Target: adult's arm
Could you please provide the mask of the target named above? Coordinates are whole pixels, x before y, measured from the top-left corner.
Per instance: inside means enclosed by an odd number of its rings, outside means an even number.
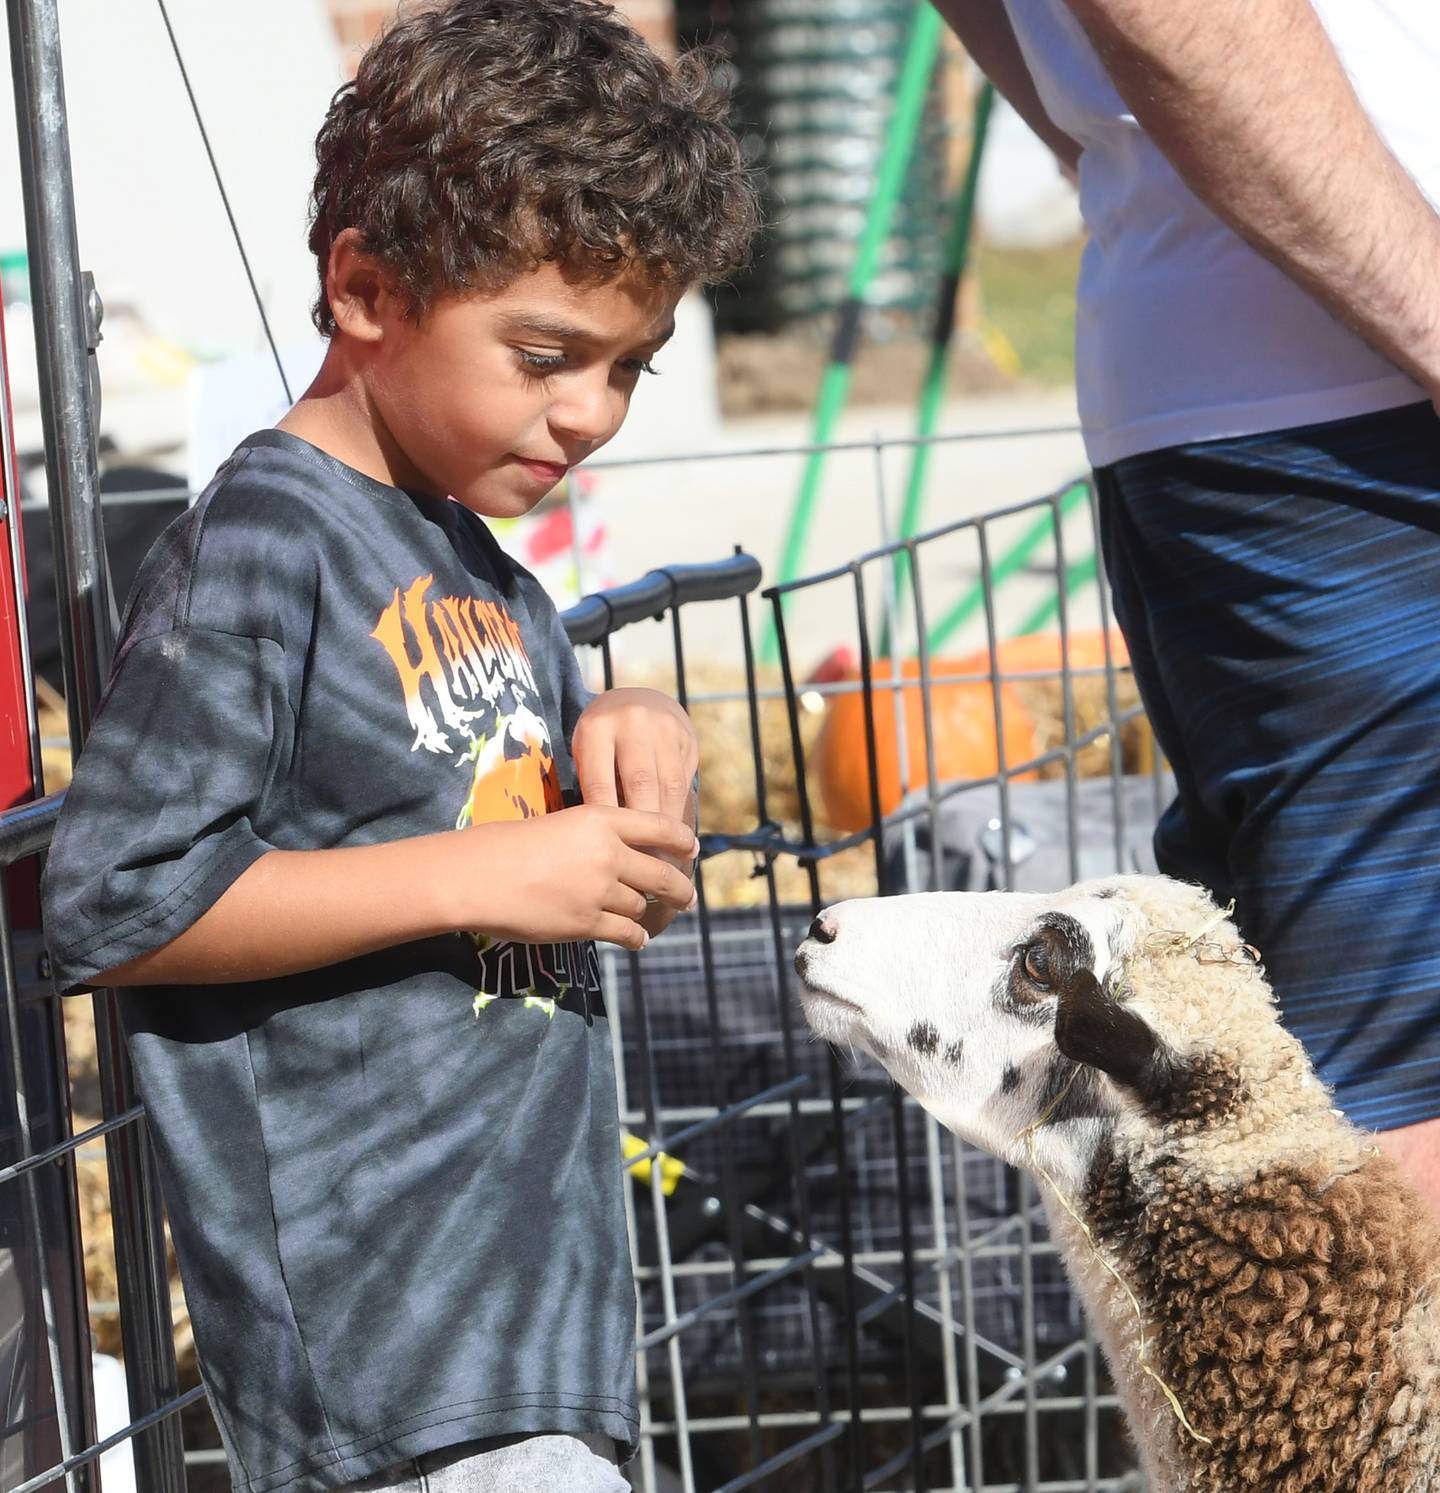
[[[1051,120],[1041,101],[1011,25],[1003,0],[935,0],[936,7],[961,41],[970,57],[1035,133],[1065,165],[1074,168],[1082,151],[1080,145]]]
[[[1385,145],[1363,108],[1309,0],[1066,0],[1090,36],[1121,96],[1191,189],[1225,222],[1396,365],[1416,378],[1433,399],[1440,399],[1440,216]]]

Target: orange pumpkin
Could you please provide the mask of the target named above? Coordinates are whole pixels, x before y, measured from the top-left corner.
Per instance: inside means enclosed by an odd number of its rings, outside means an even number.
[[[996,647],[1002,682],[1017,674],[1059,671],[1062,666],[1061,639],[1059,633],[1039,633],[1005,640]],[[1101,628],[1071,632],[1069,639],[1069,661],[1071,670],[1101,668],[1105,663],[1105,633]],[[989,674],[989,649],[982,649],[957,661],[954,672]],[[1116,668],[1127,667],[1129,660],[1128,651],[1122,634],[1116,629],[1110,629],[1111,657]]]
[[[952,782],[993,776],[999,766],[988,648],[959,658],[930,658],[930,696],[937,781]],[[871,825],[872,817],[864,703],[858,668],[836,671],[843,682],[855,683],[855,690],[828,697],[825,717],[808,765],[818,782],[827,817],[833,826],[848,833]],[[923,788],[928,776],[918,658],[907,658],[901,662],[899,679],[916,682],[895,690],[881,687],[896,676],[891,659],[877,660],[872,669],[877,773],[881,814],[893,812],[901,800],[896,698],[902,699],[907,768],[906,789]],[[1007,675],[1060,669],[1062,660],[1059,634],[1039,634],[1008,640],[998,646],[1005,764],[1015,765],[1037,755],[1034,722]],[[1094,668],[1104,664],[1104,634],[1098,630],[1071,634],[1069,653],[1071,668]],[[1128,660],[1119,632],[1111,632],[1112,656],[1118,667]],[[942,681],[956,675],[980,677],[950,684]]]
[[[847,832],[870,826],[872,817],[864,700],[857,671],[848,671],[847,682],[855,682],[855,691],[830,696],[809,766],[819,783],[827,817],[833,826]],[[999,765],[992,690],[988,680],[932,684],[929,690],[937,775],[939,781],[981,778],[995,774]],[[882,687],[896,676],[891,660],[877,660],[872,670],[877,777],[881,812],[888,815],[902,799],[896,699],[903,701],[908,790],[923,786],[927,781],[923,705],[917,658],[902,660],[899,679],[916,681],[897,690]],[[1028,713],[1010,686],[1001,685],[1001,703],[1006,763],[1019,763],[1034,754],[1034,729]],[[931,659],[932,676],[981,672],[963,660]]]

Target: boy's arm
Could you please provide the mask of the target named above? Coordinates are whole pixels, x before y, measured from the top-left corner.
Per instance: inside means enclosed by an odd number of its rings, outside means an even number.
[[[205,984],[260,980],[298,973],[419,939],[463,930],[521,942],[562,942],[594,938],[634,949],[644,946],[648,895],[670,911],[692,906],[695,891],[686,876],[660,856],[687,857],[696,849],[693,829],[672,819],[635,810],[580,807],[516,823],[486,824],[378,845],[311,851],[270,851],[252,864],[196,922],[166,945],[95,977],[94,985]]]
[[[936,7],[957,35],[971,58],[1034,132],[1066,167],[1075,168],[1081,153],[1081,146],[1052,121],[1041,101],[1011,25],[1003,0],[935,0]]]

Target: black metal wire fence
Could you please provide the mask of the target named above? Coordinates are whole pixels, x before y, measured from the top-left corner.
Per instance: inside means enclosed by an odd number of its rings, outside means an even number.
[[[1058,1262],[1033,1184],[942,1132],[873,1065],[809,1041],[794,1004],[790,956],[819,907],[856,892],[1061,886],[1082,875],[1150,869],[1149,836],[1166,791],[1094,565],[1099,528],[1092,495],[1064,491],[880,548],[816,577],[735,598],[734,653],[744,670],[733,696],[747,717],[753,821],[704,834],[698,918],[675,927],[643,958],[607,957],[622,1108],[640,1159],[630,1212],[640,1296],[644,1442],[636,1482],[652,1490],[831,1489],[1117,1490],[1138,1487],[1104,1371]],[[870,823],[847,833],[824,830],[807,711],[831,709],[846,695],[860,702],[862,774],[870,786]],[[859,677],[822,684],[797,677],[791,605],[828,587],[848,607]],[[1036,586],[1050,595],[1054,662],[1011,664],[1000,618],[1017,610],[996,580],[996,553],[1013,554],[1017,534],[1030,536],[1020,610],[1032,614]],[[932,657],[925,600],[933,577],[980,587],[969,662]],[[995,771],[948,778],[940,769],[958,689],[996,751]],[[1018,754],[1005,721],[1026,686],[1051,700],[1053,715]],[[686,610],[667,614],[676,686],[697,717],[716,699],[687,689]],[[751,907],[717,906],[707,889],[736,857],[750,868]],[[755,660],[758,616],[775,625],[781,665],[772,679]],[[874,645],[880,627],[916,665],[903,675]],[[778,709],[787,743],[779,758],[765,737]],[[795,818],[787,824],[770,777],[783,777]],[[614,677],[609,638],[600,644],[606,683]]]
[[[1103,586],[1076,592],[1068,548],[1095,541],[1095,508],[1053,495],[874,550],[843,567],[758,594],[761,567],[744,553],[713,565],[675,567],[583,602],[564,617],[573,642],[594,652],[600,684],[614,683],[633,628],[665,627],[676,690],[697,716],[720,703],[740,712],[743,729],[729,765],[751,780],[747,817],[702,835],[701,906],[639,957],[607,954],[612,1032],[627,1136],[628,1205],[639,1295],[643,1444],[632,1479],[648,1490],[832,1489],[1117,1490],[1135,1486],[1101,1363],[1064,1279],[1032,1184],[943,1133],[874,1067],[809,1040],[793,997],[790,957],[814,912],[843,893],[1062,883],[1082,873],[1146,867],[1146,843],[1163,791],[1157,763],[1139,774],[1126,735],[1144,727],[1110,637]],[[33,1305],[12,1361],[33,1386],[3,1439],[7,1491],[90,1486],[96,1443],[89,1399],[73,1165],[81,1148],[146,1147],[141,1106],[118,1085],[105,1095],[102,1124],[70,1136],[61,1024],[35,937],[15,937],[0,917],[7,1018],[5,1043],[16,1081],[0,1187],[13,1244],[11,1285]],[[172,1307],[156,1210],[126,1152],[109,1162],[119,1254],[127,1247],[125,1209],[158,1232],[146,1269],[119,1272],[118,1298],[140,1488],[186,1486],[178,1417],[202,1392],[179,1393],[170,1339]],[[858,699],[872,822],[845,834],[824,830],[807,715]],[[1054,666],[1008,668],[992,552],[1039,519],[1048,531],[1026,567],[1028,582],[1054,595]],[[797,678],[789,606],[829,587],[850,607],[859,677],[821,684]],[[975,579],[982,593],[969,672],[929,655],[925,600],[932,575]],[[964,685],[998,751],[994,772],[949,780],[940,770],[949,690]],[[685,631],[700,607],[732,612],[737,681],[730,691],[693,690]],[[1007,760],[1005,713],[1024,682],[1049,685],[1059,718],[1030,754]],[[59,803],[55,797],[0,816],[0,862],[8,866],[43,852]],[[1070,659],[1077,607],[1101,626],[1103,661],[1081,668]],[[918,756],[901,741],[897,805],[882,812],[885,736],[920,735]],[[918,666],[901,677],[871,641],[881,621]],[[775,625],[781,663],[769,674],[756,660],[757,619]],[[118,1068],[124,1055],[109,1035],[97,1058]],[[191,1446],[191,1472],[214,1454]],[[735,906],[736,862],[748,893]]]
[[[723,705],[740,714],[725,767],[749,785],[745,806],[716,818],[713,763],[702,786],[701,907],[638,958],[607,955],[612,1031],[627,1140],[628,1212],[638,1285],[642,1448],[632,1479],[649,1493],[891,1489],[1114,1493],[1135,1486],[1101,1363],[1063,1278],[1033,1185],[945,1135],[874,1068],[808,1040],[792,996],[790,954],[818,908],[845,895],[925,889],[1058,885],[1079,875],[1142,867],[1163,784],[1109,630],[1092,498],[1073,489],[962,520],[759,595],[760,568],[749,556],[662,571],[573,608],[566,623],[607,684],[625,667],[626,643],[659,616],[673,685],[697,715]],[[6,987],[0,1054],[12,1077],[0,1116],[0,1493],[95,1489],[101,1454],[128,1442],[141,1493],[176,1493],[211,1476],[200,1388],[180,1386],[163,1220],[142,1107],[133,1090],[112,999],[94,998],[97,1091],[82,1109],[101,1118],[76,1135],[64,1023],[36,931],[19,927],[12,904],[50,841],[59,795],[0,814],[0,968]],[[46,389],[47,472],[71,738],[82,741],[105,678],[114,633],[99,506],[90,359],[98,327],[76,254],[54,0],[8,0],[42,382]],[[815,723],[847,702],[860,705],[847,763],[865,790],[860,824],[833,830],[815,776]],[[116,1301],[86,1303],[77,1168],[103,1159],[109,1186]],[[88,1325],[97,1307],[116,1313],[129,1397],[129,1425],[97,1437]],[[993,769],[956,771],[946,753],[958,703],[994,751]],[[819,678],[799,641],[833,634],[843,618],[855,667]],[[686,634],[706,608],[706,654],[728,657],[731,682],[718,688],[688,655]],[[1056,639],[1050,662],[1015,664],[1006,640],[1043,622]],[[1037,724],[1021,688],[1049,690],[1046,729],[1015,735],[1020,715]],[[1096,624],[1102,651],[1076,658],[1080,625]],[[2,419],[7,503],[15,456]],[[951,655],[949,636],[968,636],[971,652]],[[889,444],[874,442],[878,481]]]

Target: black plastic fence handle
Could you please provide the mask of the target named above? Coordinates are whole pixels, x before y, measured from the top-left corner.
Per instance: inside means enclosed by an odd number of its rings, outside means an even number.
[[[63,790],[0,813],[0,868],[7,867],[26,857],[47,848],[65,796]]]
[[[572,645],[597,644],[624,627],[638,621],[657,616],[673,606],[702,601],[733,599],[750,593],[759,586],[762,576],[761,564],[749,554],[739,553],[726,559],[702,564],[677,565],[652,571],[634,582],[586,597],[560,615]]]
[[[700,564],[682,564],[665,567],[661,573],[670,576],[675,588],[675,603],[682,604],[693,602],[733,599],[757,590],[763,577],[760,562],[747,553],[739,552],[724,560]]]

